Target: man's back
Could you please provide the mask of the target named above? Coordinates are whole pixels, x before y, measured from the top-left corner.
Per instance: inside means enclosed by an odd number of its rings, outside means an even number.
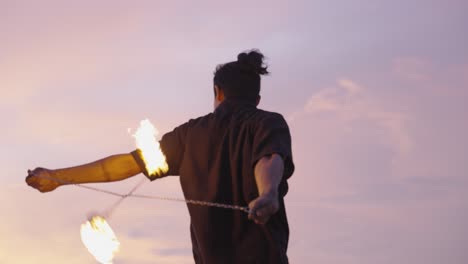
[[[255,163],[262,157],[276,153],[281,155],[285,160],[285,174],[279,188],[280,210],[264,225],[256,224],[248,219],[245,212],[194,205],[188,205],[191,218],[191,231],[194,255],[196,263],[287,263],[286,251],[289,233],[283,198],[288,188],[286,180],[292,174],[294,167],[292,162],[290,137],[288,127],[281,115],[257,109],[254,105],[242,101],[228,100],[220,105],[214,113],[189,121],[164,136],[161,141],[161,148],[166,155],[170,166],[170,174],[179,175],[185,198],[189,199],[245,206],[259,195],[254,174]]]

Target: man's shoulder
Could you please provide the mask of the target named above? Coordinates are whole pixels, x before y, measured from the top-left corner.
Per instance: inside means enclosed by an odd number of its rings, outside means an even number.
[[[263,109],[257,109],[258,113],[263,116],[266,117],[279,117],[283,118],[283,115],[277,112],[265,110]]]
[[[286,124],[286,121],[282,114],[275,112],[262,109],[257,109],[257,115],[258,121],[267,122],[285,122]]]
[[[208,114],[193,118],[189,119],[186,123],[189,127],[196,126],[207,122],[211,120],[213,116],[213,113],[208,113]]]

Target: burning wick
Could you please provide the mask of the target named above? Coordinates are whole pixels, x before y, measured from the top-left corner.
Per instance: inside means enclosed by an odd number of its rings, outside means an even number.
[[[104,218],[98,216],[94,216],[81,226],[81,238],[83,243],[88,250],[95,258],[99,262],[103,264],[111,264],[115,254],[119,251],[120,243],[117,239],[113,231]]]
[[[137,148],[141,151],[141,155],[144,162],[147,171],[150,176],[158,176],[162,174],[162,173],[166,173],[169,169],[166,159],[160,147],[159,142],[155,139],[159,132],[151,123],[148,119],[140,121],[140,126],[137,130],[133,136],[135,139]]]
[[[111,228],[103,217],[95,215],[91,217],[88,221],[81,225],[81,238],[83,243],[88,250],[95,258],[99,262],[103,264],[111,264],[115,254],[119,251],[120,244]],[[147,171],[150,176],[158,176],[165,173],[169,170],[165,157],[156,138],[158,132],[148,119],[146,119],[141,121],[139,127],[133,136],[135,138],[137,148],[141,151],[141,155]],[[108,217],[121,202],[135,191],[143,182],[143,181],[138,184],[126,195],[121,197],[117,202],[109,211],[107,215]]]

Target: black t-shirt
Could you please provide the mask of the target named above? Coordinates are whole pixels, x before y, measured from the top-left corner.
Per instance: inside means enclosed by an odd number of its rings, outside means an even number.
[[[190,227],[195,263],[200,264],[239,263],[247,264],[254,263],[288,263],[286,252],[288,243],[289,231],[283,197],[288,191],[287,179],[292,175],[294,168],[292,158],[290,133],[287,123],[280,114],[257,109],[255,105],[237,100],[225,100],[213,113],[188,121],[162,137],[160,144],[169,166],[169,171],[159,177],[148,177],[152,180],[169,175],[179,175],[185,198],[195,200],[245,206],[258,197],[258,193],[254,175],[255,164],[262,157],[276,153],[282,156],[285,162],[285,169],[283,178],[279,188],[280,198],[280,210],[264,225],[260,225],[248,220],[246,212],[188,204],[191,221]],[[148,176],[138,152],[134,150],[133,155],[144,172]]]

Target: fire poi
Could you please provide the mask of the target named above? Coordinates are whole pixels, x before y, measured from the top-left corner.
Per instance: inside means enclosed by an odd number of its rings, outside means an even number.
[[[92,216],[87,222],[81,225],[81,238],[83,243],[88,250],[90,254],[92,254],[98,262],[105,264],[112,263],[114,256],[118,251],[120,246],[120,243],[104,217],[98,216]],[[168,171],[168,165],[156,139],[158,132],[148,119],[140,121],[140,126],[133,136],[135,138],[137,147],[141,152],[142,157],[145,163],[145,166],[150,175],[157,175]],[[132,189],[130,193],[121,197],[113,207],[108,212],[109,216],[120,202],[134,192],[141,184],[141,183]]]
[[[203,206],[209,206],[243,211],[249,214],[249,208],[240,206],[203,201],[168,197],[133,194],[145,181],[145,178],[135,186],[126,194],[122,194],[97,188],[50,178],[49,179],[58,181],[62,183],[68,183],[83,188],[119,197],[118,201],[102,215],[97,215],[91,216],[85,223],[81,225],[81,238],[83,243],[88,250],[90,254],[94,256],[97,261],[103,264],[111,264],[115,254],[119,251],[120,243],[112,229],[105,219],[110,217],[112,213],[123,200],[129,197],[161,200],[174,201]],[[169,168],[164,155],[156,138],[158,131],[147,118],[140,122],[140,126],[133,135],[136,141],[136,145],[145,163],[145,167],[150,176],[157,176],[167,172]]]
[[[114,259],[114,254],[118,252],[120,246],[120,242],[117,239],[113,231],[104,218],[98,216],[94,216],[85,223],[81,225],[81,238],[83,243],[90,253],[95,257],[97,261],[101,263],[106,264],[112,263],[113,257]]]
[[[159,133],[155,127],[151,123],[148,119],[140,121],[140,126],[137,130],[133,136],[135,138],[137,147],[141,152],[147,170],[149,175],[152,176],[167,172],[169,168],[165,157],[160,148],[159,143],[156,139],[156,137]]]

